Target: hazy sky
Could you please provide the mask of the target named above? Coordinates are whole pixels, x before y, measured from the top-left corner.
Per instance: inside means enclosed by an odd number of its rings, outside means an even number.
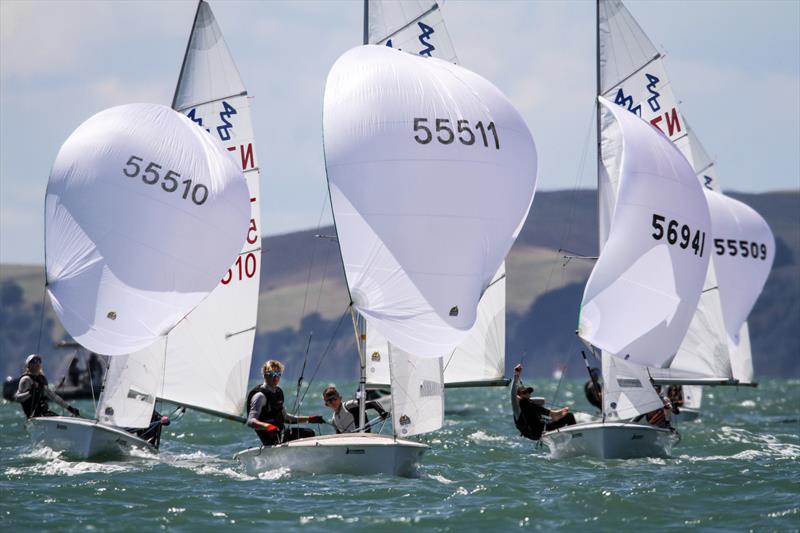
[[[82,122],[101,109],[134,101],[170,104],[197,2],[171,2],[23,2],[1,0],[0,11],[0,263],[41,263],[43,259],[43,203],[49,170],[62,142]],[[626,4],[658,48],[667,53],[667,70],[682,111],[710,153],[716,156],[719,179],[724,190],[759,191],[800,188],[800,1],[633,1]],[[251,96],[261,169],[263,232],[268,235],[316,226],[322,206],[329,221],[321,138],[322,95],[328,70],[340,54],[361,42],[362,1],[260,2],[214,1],[210,2]],[[594,186],[594,156],[590,153],[582,175],[578,173],[587,135],[593,135],[591,123],[595,88],[594,1],[484,2],[449,0],[442,9],[461,64],[491,79],[522,112],[536,140],[539,156],[539,191]]]

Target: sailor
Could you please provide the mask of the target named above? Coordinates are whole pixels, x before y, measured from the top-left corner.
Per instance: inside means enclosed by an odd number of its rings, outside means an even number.
[[[36,354],[31,354],[26,358],[25,371],[19,379],[18,389],[14,399],[22,404],[22,408],[27,418],[50,416],[59,416],[53,412],[49,408],[48,400],[53,401],[75,416],[80,416],[79,410],[71,406],[49,388],[47,379],[42,371],[42,358]]]
[[[163,416],[154,408],[151,418],[150,425],[146,428],[135,430],[134,433],[142,439],[145,440],[155,448],[158,449],[160,445],[160,439],[162,427],[170,425],[171,422],[169,416]]]
[[[672,405],[669,398],[661,396],[661,387],[656,384],[655,389],[662,401],[663,407],[651,411],[645,414],[634,418],[633,422],[640,422],[643,418],[651,425],[661,428],[671,428],[671,423]]]
[[[325,405],[333,411],[333,417],[330,423],[335,427],[337,433],[354,433],[359,427],[359,401],[355,399],[343,402],[341,396],[334,386],[329,386],[323,390],[323,397]],[[365,402],[365,409],[371,409],[376,411],[382,420],[385,420],[389,415],[378,402],[373,400]],[[366,423],[365,432],[371,432],[370,425]]]
[[[667,397],[670,401],[672,406],[672,414],[680,414],[680,408],[684,406],[684,401],[683,390],[681,385],[670,385],[667,389]]]
[[[247,425],[255,430],[259,438],[264,445],[273,445],[293,440],[315,436],[315,432],[307,428],[296,428],[286,429],[285,424],[312,423],[324,423],[323,416],[295,416],[287,414],[284,405],[284,395],[282,390],[278,385],[285,366],[280,362],[275,360],[268,360],[262,367],[264,382],[250,391],[247,398],[248,412]]]
[[[521,384],[522,365],[518,364],[514,369],[514,377],[511,387],[511,400],[514,419],[515,424],[521,435],[532,440],[539,440],[543,432],[557,429],[569,425],[574,425],[576,421],[573,414],[568,412],[570,408],[553,409],[549,410],[544,407],[544,398],[531,399],[532,387],[527,387]],[[551,422],[545,422],[543,416],[550,416]]]
[[[599,371],[596,367],[589,370],[590,374],[590,379],[585,382],[584,389],[585,397],[590,404],[598,409],[602,410],[602,388],[598,380],[599,376]]]

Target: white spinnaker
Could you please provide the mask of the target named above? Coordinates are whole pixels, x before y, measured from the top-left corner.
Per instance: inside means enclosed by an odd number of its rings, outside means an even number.
[[[46,198],[46,260],[48,292],[58,317],[71,336],[88,350],[105,355],[119,355],[143,349],[169,330],[207,296],[238,252],[246,235],[249,209],[246,183],[241,172],[218,143],[185,117],[164,106],[149,104],[130,104],[101,111],[79,126],[62,146],[51,171]]]
[[[773,234],[764,219],[754,210],[742,202],[721,194],[710,192],[707,195],[713,222],[713,238],[712,247],[725,324],[732,349],[739,344],[739,332],[762,290],[769,274],[775,256],[775,242]]]
[[[602,357],[603,392],[602,396],[604,417],[608,420],[626,420],[664,406],[661,399],[649,382],[649,376],[646,368],[604,353]]]
[[[389,356],[392,380],[392,416],[395,435],[403,437],[434,431],[442,427],[444,415],[444,386],[442,370],[442,358],[421,357],[410,354],[389,343]]]
[[[507,254],[531,205],[536,181],[536,152],[532,137],[519,113],[492,84],[470,71],[434,58],[422,58],[379,46],[363,46],[344,53],[331,70],[326,87],[323,126],[328,181],[347,280],[356,310],[394,345],[419,356],[438,357],[452,350],[468,333],[476,318],[478,300]]]
[[[731,354],[731,361],[733,378],[743,383],[752,383],[754,380],[754,372],[751,349],[748,323],[744,322],[740,329],[738,337],[738,344],[729,343]]]
[[[248,96],[218,25],[208,4],[204,1],[199,4],[174,98],[174,108],[205,129],[223,145],[247,180],[250,202],[250,225],[240,253],[211,294],[169,334],[164,382],[160,397],[176,403],[232,416],[241,416],[244,407],[256,331],[261,260],[259,172]]]
[[[441,7],[435,0],[368,0],[368,30],[367,43],[387,46],[421,56],[436,57],[452,63],[459,63],[442,16]]]
[[[479,302],[476,322],[462,344],[445,357],[444,378],[446,384],[467,382],[477,385],[502,380],[504,376],[505,354],[505,280],[497,274]],[[458,64],[455,50],[446,28],[439,3],[432,1],[404,1],[368,0],[369,37],[368,42],[372,44],[388,44],[405,51],[442,59]],[[367,383],[372,386],[386,386],[389,382],[388,343],[384,337],[367,322]],[[504,263],[498,272],[506,273]],[[393,46],[403,41],[403,46]]]
[[[578,334],[590,344],[635,364],[660,367],[669,362],[683,339],[701,294],[710,255],[710,214],[700,186],[689,164],[670,141],[634,115],[600,98],[601,103],[616,117],[618,127],[603,132],[603,145],[608,134],[621,135],[622,141],[616,143],[623,149],[617,156],[619,177],[616,204],[607,241],[586,285],[581,308]],[[689,235],[684,240],[684,227]]]
[[[143,351],[115,357],[110,360],[103,391],[98,402],[97,419],[104,424],[127,428],[146,428],[150,423],[157,395],[160,391],[164,369],[164,361],[166,337],[160,337],[157,341]]]
[[[444,384],[468,384],[478,386],[484,383],[496,383],[504,378],[505,346],[505,294],[506,288],[505,265],[503,264],[482,296],[478,308],[476,321],[466,338],[449,354],[443,357]],[[368,385],[375,387],[388,385],[390,377],[388,355],[388,341],[376,330],[370,329],[368,324],[367,343],[367,363],[366,372]]]

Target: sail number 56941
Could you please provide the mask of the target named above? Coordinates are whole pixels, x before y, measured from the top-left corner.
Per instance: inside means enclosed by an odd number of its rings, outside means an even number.
[[[155,185],[160,182],[161,187],[165,192],[170,193],[175,192],[183,185],[182,199],[187,199],[191,197],[192,202],[199,206],[206,202],[208,195],[208,189],[205,185],[198,183],[193,185],[193,180],[189,179],[178,181],[181,175],[173,170],[168,170],[162,177],[159,171],[164,170],[162,166],[154,162],[149,162],[142,172],[142,166],[144,162],[143,158],[133,155],[126,162],[123,172],[127,177],[134,178],[141,174],[142,182],[149,185]]]
[[[683,224],[675,220],[671,220],[667,221],[666,217],[654,213],[652,217],[652,226],[655,231],[651,235],[656,240],[660,240],[666,238],[666,242],[670,245],[677,245],[684,250],[691,247],[695,255],[703,256],[705,239],[705,231],[696,230],[693,232],[689,225]]]
[[[477,137],[476,132],[479,132],[484,146],[489,147],[489,139],[487,131],[492,134],[495,149],[500,150],[499,138],[495,124],[491,121],[486,127],[481,120],[473,125],[475,131],[470,126],[468,120],[458,120],[452,123],[450,119],[439,118],[433,119],[418,117],[413,122],[414,139],[420,144],[427,145],[435,139],[441,144],[453,144],[457,138],[461,144],[470,146],[476,144]]]

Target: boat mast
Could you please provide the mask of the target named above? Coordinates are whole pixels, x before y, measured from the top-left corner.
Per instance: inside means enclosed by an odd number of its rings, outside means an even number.
[[[369,44],[369,30],[368,26],[369,10],[369,0],[363,0],[363,35],[362,44],[365,45]]]
[[[602,244],[601,213],[601,181],[600,177],[601,155],[601,119],[600,115],[601,111],[599,100],[595,98],[596,130],[596,146],[597,162],[596,166],[597,188],[597,221],[598,225],[597,229],[598,235],[598,258]],[[600,0],[596,0],[596,97],[601,95],[600,56]]]

